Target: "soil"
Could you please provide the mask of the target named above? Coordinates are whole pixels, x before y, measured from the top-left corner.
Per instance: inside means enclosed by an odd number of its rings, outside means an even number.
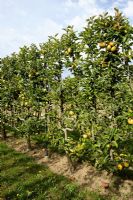
[[[115,176],[114,175],[110,173],[110,174],[106,171],[97,171],[94,167],[87,163],[79,164],[77,165],[75,170],[71,169],[70,161],[68,160],[67,156],[63,156],[56,153],[52,153],[49,158],[46,154],[45,149],[40,148],[36,145],[32,143],[32,150],[27,150],[27,145],[24,139],[20,139],[8,138],[7,142],[6,140],[7,145],[22,153],[25,153],[30,156],[34,157],[37,163],[47,165],[51,171],[58,174],[63,175],[67,177],[71,180],[81,185],[90,190],[99,192],[103,195],[112,196],[116,196],[116,199],[121,200],[133,200],[133,177],[123,178]]]

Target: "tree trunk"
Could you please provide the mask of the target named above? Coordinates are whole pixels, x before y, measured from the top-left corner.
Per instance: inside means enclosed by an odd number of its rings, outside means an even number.
[[[7,138],[7,136],[6,131],[4,126],[3,125],[2,136],[3,140],[6,140]]]
[[[11,124],[12,128],[15,126],[15,122],[14,119],[15,121],[14,116],[14,108],[12,104],[11,106]]]
[[[31,144],[31,138],[29,134],[28,133],[27,140],[27,146],[28,150],[31,150],[32,149]]]
[[[73,161],[72,160],[69,156],[69,155],[66,154],[67,159],[69,167],[70,167],[70,172],[73,173],[75,171],[77,164],[76,160],[75,162]]]
[[[1,127],[2,139],[5,140],[7,139],[7,136],[4,123],[5,119],[4,116],[1,121]]]
[[[59,115],[58,124],[59,128],[63,127],[62,126],[62,117],[64,110],[64,98],[63,94],[64,96],[63,91],[61,87],[60,91],[59,100],[59,106],[58,117]]]

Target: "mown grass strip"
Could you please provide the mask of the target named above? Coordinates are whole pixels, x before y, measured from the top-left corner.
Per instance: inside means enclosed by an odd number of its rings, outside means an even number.
[[[103,200],[105,199],[96,193],[93,193],[86,191],[73,183],[64,176],[57,175],[52,172],[45,166],[40,165],[35,163],[34,159],[7,147],[8,146],[0,142],[0,199],[9,200],[24,200],[28,199],[33,200]]]

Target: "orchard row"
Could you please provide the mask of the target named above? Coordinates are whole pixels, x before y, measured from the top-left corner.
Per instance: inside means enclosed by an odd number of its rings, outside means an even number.
[[[56,35],[53,37],[49,37],[48,41],[37,46],[33,44],[29,47],[25,46],[18,52],[1,59],[0,67],[1,77],[1,112],[2,126],[1,133],[3,138],[6,139],[8,133],[12,133],[18,137],[25,137],[27,140],[28,148],[31,148],[31,138],[48,148],[61,153],[66,153],[73,163],[86,160],[98,168],[104,168],[111,171],[122,170],[131,166],[133,161],[133,149],[132,145],[133,139],[133,67],[132,63],[133,55],[132,49],[133,39],[133,28],[119,10],[115,9],[115,13],[113,17],[107,13],[89,18],[86,27],[79,33],[75,32],[72,26],[68,26],[60,37]],[[63,79],[61,74],[67,70],[71,71],[71,76]]]

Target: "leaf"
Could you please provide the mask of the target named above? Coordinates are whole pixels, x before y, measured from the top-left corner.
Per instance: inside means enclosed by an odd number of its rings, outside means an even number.
[[[111,143],[113,147],[119,148],[118,147],[118,143],[116,141],[112,141]]]

